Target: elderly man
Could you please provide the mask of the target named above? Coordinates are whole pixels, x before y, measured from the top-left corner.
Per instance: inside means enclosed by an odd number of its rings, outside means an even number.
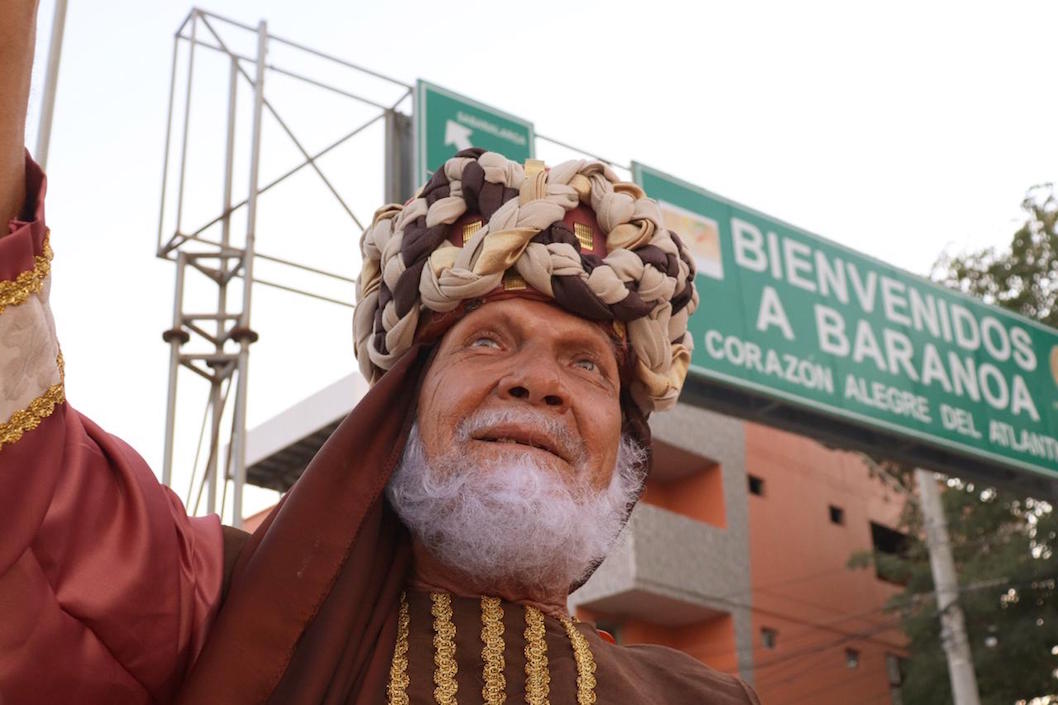
[[[134,452],[75,411],[65,400],[59,347],[47,305],[51,250],[44,218],[44,177],[21,147],[32,51],[34,1],[0,0],[0,208],[10,225],[0,244],[0,690],[2,703],[490,703],[756,703],[756,696],[742,683],[665,647],[618,647],[567,614],[566,595],[587,578],[614,541],[641,491],[649,463],[648,414],[675,403],[690,356],[687,319],[697,303],[691,262],[676,236],[662,227],[655,204],[598,162],[517,165],[498,155],[469,149],[447,162],[407,205],[381,208],[362,240],[364,259],[354,325],[360,368],[374,385],[253,537],[220,527],[216,518],[190,518]]]

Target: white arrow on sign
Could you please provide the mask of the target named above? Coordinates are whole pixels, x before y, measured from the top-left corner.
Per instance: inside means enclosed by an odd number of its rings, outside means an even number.
[[[454,145],[458,151],[470,148],[473,146],[469,138],[472,133],[471,129],[452,120],[447,120],[445,131],[445,146],[450,145]]]

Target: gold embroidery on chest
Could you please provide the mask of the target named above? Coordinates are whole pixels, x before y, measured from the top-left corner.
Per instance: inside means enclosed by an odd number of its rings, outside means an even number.
[[[482,694],[485,705],[504,705],[506,697],[506,683],[504,674],[505,662],[504,652],[505,646],[503,636],[504,630],[501,600],[495,597],[481,597],[482,631],[481,629],[483,672],[483,681]]]
[[[64,362],[60,351],[56,361],[59,375],[59,380],[56,384],[52,385],[40,395],[33,399],[27,407],[17,410],[5,421],[0,423],[0,450],[4,446],[19,441],[25,433],[35,429],[48,417],[53,413],[56,406],[65,402],[64,381]]]
[[[577,705],[594,705],[596,698],[595,690],[596,682],[595,674],[596,664],[586,639],[576,628],[572,620],[563,618],[562,623],[570,640],[577,670]]]
[[[549,705],[549,690],[550,676],[548,670],[547,648],[545,640],[545,625],[542,613],[536,608],[525,605],[525,639],[526,675],[525,698],[527,705]]]
[[[455,679],[457,672],[455,637],[455,627],[452,621],[453,613],[450,594],[445,593],[430,593],[432,604],[431,612],[434,619],[434,645],[435,649],[434,660],[435,664],[434,681],[435,685],[434,694],[437,705],[456,705],[457,684]]]
[[[408,641],[410,620],[406,594],[401,594],[397,628],[397,639],[390,671],[390,682],[387,689],[390,705],[409,705],[407,690],[410,680],[407,673],[408,665]]]
[[[42,254],[35,256],[33,269],[21,272],[14,280],[0,281],[0,314],[6,307],[19,305],[23,303],[32,295],[40,292],[50,271],[50,262],[54,256],[49,243],[50,237],[50,230],[45,235],[42,248]]]

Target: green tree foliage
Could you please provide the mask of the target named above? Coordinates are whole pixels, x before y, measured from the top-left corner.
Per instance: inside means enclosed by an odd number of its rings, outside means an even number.
[[[1004,494],[995,488],[951,478],[942,498],[960,585],[960,604],[963,608],[983,705],[1001,705],[1058,703],[1058,557],[1055,553],[1058,519],[1049,502]],[[1025,222],[1014,234],[1009,247],[940,258],[933,272],[936,281],[1058,328],[1058,201],[1052,184],[1030,188],[1023,202]],[[891,600],[887,608],[899,614],[909,642],[902,694],[903,705],[922,705],[951,702],[951,693],[936,601],[919,509],[913,492],[912,469],[884,461],[868,461],[872,474],[907,492],[901,527],[909,538],[904,555],[855,555],[849,565],[873,563],[880,572],[906,580],[904,590]]]
[[[1006,497],[995,490],[952,478],[941,498],[949,525],[949,537],[959,577],[960,591],[959,605],[963,608],[983,705],[1012,705],[1055,692],[1058,658],[1053,651],[1058,644],[1058,567],[1054,553],[1058,529],[1058,518],[1049,503],[1037,500]],[[903,529],[910,538],[904,556],[874,556],[878,569],[906,580],[904,590],[890,601],[888,609],[899,614],[909,642],[902,691],[903,705],[932,705],[951,701],[949,677],[941,639],[939,616],[920,514],[916,503],[909,497],[903,516]],[[853,563],[864,563],[863,556]]]
[[[943,254],[934,268],[934,279],[950,287],[1058,328],[1058,232],[1055,227],[1058,216],[1058,203],[1053,184],[1044,184],[1030,189],[1022,203],[1026,217],[1022,226],[1015,232],[1009,247],[1004,250],[988,249],[974,253],[959,255]]]

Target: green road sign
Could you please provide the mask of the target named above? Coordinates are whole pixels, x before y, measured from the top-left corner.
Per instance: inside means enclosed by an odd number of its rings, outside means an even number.
[[[449,158],[462,149],[476,147],[501,153],[510,159],[521,162],[533,157],[535,152],[535,137],[532,123],[419,79],[416,84],[415,107],[416,177],[420,185]]]
[[[913,442],[982,461],[987,466],[1031,471],[1058,478],[1058,330],[960,294],[634,162],[633,177],[661,206],[666,225],[678,233],[695,256],[701,304],[689,323],[695,344],[690,375],[794,408],[807,408],[839,422],[852,423],[891,438],[892,446]]]

